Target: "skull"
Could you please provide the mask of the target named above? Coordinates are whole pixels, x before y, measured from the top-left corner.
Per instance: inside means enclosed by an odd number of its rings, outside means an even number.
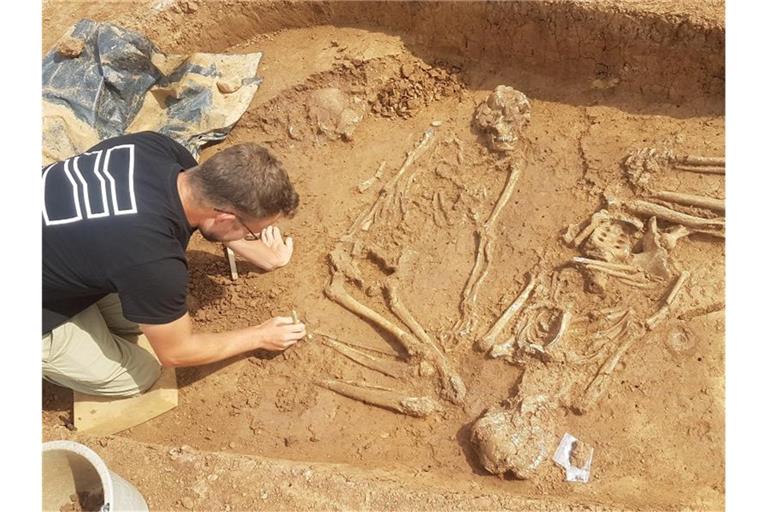
[[[546,459],[550,446],[555,438],[552,432],[552,416],[547,404],[547,397],[541,395],[524,398],[510,408],[500,408],[489,410],[472,426],[471,439],[483,467],[491,473],[500,475],[510,471],[518,479],[528,479],[532,477],[540,464]]]
[[[508,152],[513,150],[522,131],[530,121],[530,104],[526,96],[522,93],[509,86],[498,86],[490,96],[484,102],[480,104],[475,113],[475,124],[487,138],[491,149],[500,152]]]
[[[348,141],[352,139],[352,135],[357,125],[362,119],[366,111],[365,102],[359,97],[349,96],[337,88],[326,88],[312,91],[307,103],[308,115],[311,121],[317,123],[316,130],[330,139],[335,140],[339,138]]]

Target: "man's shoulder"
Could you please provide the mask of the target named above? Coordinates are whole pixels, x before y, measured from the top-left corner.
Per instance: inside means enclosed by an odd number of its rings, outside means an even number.
[[[146,157],[154,160],[166,158],[169,162],[173,162],[186,169],[196,166],[197,161],[187,148],[170,137],[154,131],[143,131],[134,133],[126,134],[104,140],[89,149],[87,153],[103,151],[110,153],[119,148],[123,149],[127,147],[133,149],[132,153],[134,158],[141,158]]]
[[[174,147],[177,143],[169,137],[160,133],[152,131],[144,131],[121,135],[103,140],[87,151],[94,151],[127,144],[152,145],[157,145],[169,147]]]

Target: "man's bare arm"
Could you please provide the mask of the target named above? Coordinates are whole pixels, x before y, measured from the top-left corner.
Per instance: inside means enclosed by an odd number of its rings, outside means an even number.
[[[261,348],[274,351],[284,350],[295,343],[305,335],[305,326],[301,323],[294,324],[290,317],[275,317],[259,325],[221,333],[194,333],[190,316],[187,314],[173,322],[158,325],[142,324],[141,329],[147,337],[161,364],[168,367],[196,366],[223,360],[236,355]]]

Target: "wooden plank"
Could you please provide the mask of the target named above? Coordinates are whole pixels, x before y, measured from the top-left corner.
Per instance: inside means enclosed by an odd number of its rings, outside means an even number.
[[[110,435],[138,425],[163,414],[174,408],[178,405],[178,393],[175,369],[163,367],[158,381],[146,392],[138,396],[127,398],[119,398],[88,395],[74,391],[74,424],[79,432],[86,432],[93,435]],[[145,335],[138,336],[138,345],[155,355]]]

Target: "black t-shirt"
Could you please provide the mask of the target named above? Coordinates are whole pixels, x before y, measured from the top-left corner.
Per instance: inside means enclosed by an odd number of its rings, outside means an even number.
[[[142,132],[105,140],[82,154],[43,168],[43,252],[43,334],[50,331],[109,293],[117,292],[121,298],[124,317],[137,323],[162,324],[176,320],[186,313],[187,262],[185,252],[193,229],[186,219],[177,188],[178,172],[196,166],[197,162],[185,148],[166,136],[152,132]]]

